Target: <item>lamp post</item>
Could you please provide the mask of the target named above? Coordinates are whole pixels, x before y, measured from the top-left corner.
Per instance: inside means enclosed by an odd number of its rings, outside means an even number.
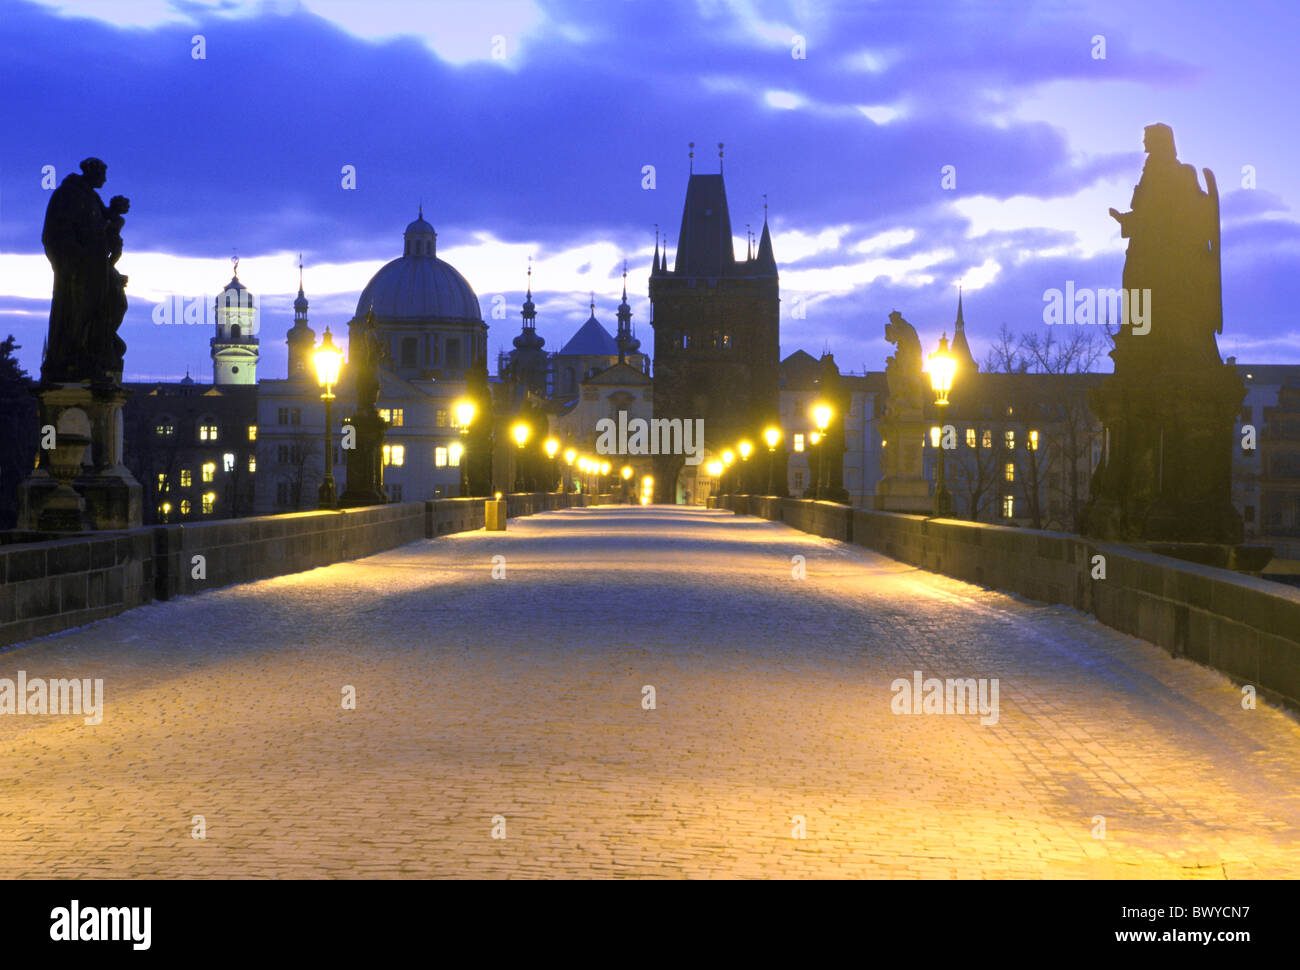
[[[825,474],[825,454],[827,437],[826,432],[833,416],[833,410],[828,404],[819,403],[814,406],[812,413],[819,432],[817,443],[818,447],[818,483],[815,490],[815,498],[822,498],[824,494],[828,483],[824,482]]]
[[[820,431],[812,430],[808,436],[808,442],[810,446],[817,449],[818,461],[815,469],[813,466],[811,460],[809,460],[809,468],[811,480],[810,484],[811,486],[810,490],[814,499],[817,497],[817,490],[820,474],[821,451],[819,447],[822,437]]]
[[[705,467],[712,480],[712,490],[716,493],[720,491],[721,476],[725,467],[721,461],[713,460]]]
[[[770,426],[764,430],[763,435],[769,450],[767,495],[772,495],[774,490],[773,480],[774,468],[774,455],[775,449],[781,438],[781,432],[779,428],[774,426]]]
[[[609,475],[611,468],[610,462],[600,462],[597,469],[598,475],[597,474],[596,494],[599,495],[602,488],[602,478]]]
[[[517,421],[512,427],[511,432],[518,448],[516,463],[516,478],[515,487],[517,491],[523,491],[523,470],[522,465],[523,449],[529,438],[531,430],[528,424],[523,421]]]
[[[620,470],[620,474],[623,481],[622,489],[624,502],[630,504],[629,493],[629,483],[633,473],[632,467],[628,465],[624,465]]]
[[[559,448],[559,441],[553,437],[548,437],[544,444],[544,449],[550,463],[551,479],[552,483],[557,483],[557,465],[556,458]]]
[[[735,453],[730,449],[724,449],[721,456],[723,468],[723,475],[726,476],[735,460]],[[720,481],[719,490],[722,486]]]
[[[324,476],[318,491],[318,503],[320,508],[331,509],[337,506],[336,488],[333,474],[332,431],[332,403],[334,399],[333,386],[337,381],[342,361],[342,352],[333,344],[330,330],[326,327],[322,342],[313,355],[320,385],[325,389],[321,396],[325,406],[325,418],[324,435],[325,439]]]
[[[742,469],[747,467],[748,460],[753,451],[753,445],[748,439],[743,439],[738,443],[737,448],[742,460]],[[739,490],[743,493],[749,487],[745,479],[749,476],[742,471],[738,485]]]
[[[573,486],[573,467],[576,456],[576,451],[570,447],[564,453],[564,458],[567,468],[566,474],[567,480],[566,491],[571,490]]]
[[[466,397],[455,404],[455,411],[460,435],[462,439],[461,450],[461,456],[465,455],[469,428],[475,416],[476,410],[474,403]],[[460,466],[460,496],[468,495],[469,490],[468,469],[463,461]]]
[[[956,367],[956,360],[949,352],[945,332],[941,337],[938,348],[929,358],[931,383],[936,396],[936,404],[939,409],[940,420],[939,429],[937,478],[934,505],[934,516],[939,517],[952,517],[952,500],[946,485],[946,468],[943,444],[943,417],[949,401],[949,396]]]

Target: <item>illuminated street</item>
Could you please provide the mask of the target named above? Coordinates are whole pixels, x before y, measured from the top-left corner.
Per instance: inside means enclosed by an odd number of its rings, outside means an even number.
[[[468,533],[417,543],[354,562],[165,602],[3,652],[0,677],[103,677],[107,712],[97,727],[75,716],[0,716],[0,875],[220,877],[462,876],[1111,877],[1229,878],[1300,875],[1300,725],[1267,703],[1246,711],[1231,681],[1063,608],[1029,604],[769,522],[696,509],[607,507],[511,519],[508,533]],[[892,714],[892,681],[924,677],[999,679],[998,723],[981,726],[979,714]],[[342,709],[343,686],[356,687],[356,710]],[[792,577],[794,555],[806,556],[806,580]],[[645,685],[654,687],[656,710],[642,709]],[[193,839],[194,816],[203,816],[206,839]],[[492,838],[498,814],[506,837]]]

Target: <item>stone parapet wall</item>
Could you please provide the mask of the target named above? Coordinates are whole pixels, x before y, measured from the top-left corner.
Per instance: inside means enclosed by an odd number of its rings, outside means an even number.
[[[0,546],[0,647],[102,619],[152,601],[297,572],[366,556],[417,540],[484,527],[484,499],[454,498],[330,511],[317,511],[152,527],[63,538],[47,538],[31,532],[5,534]],[[552,509],[616,502],[615,495],[592,496],[554,493],[520,493],[507,496],[508,516],[517,517]]]
[[[851,508],[833,503],[767,497],[723,495],[710,505],[789,524],[808,533],[858,544],[914,566],[1042,602],[1067,605],[1095,616],[1100,622],[1218,670],[1285,703],[1300,707],[1300,590],[1227,570],[1174,559],[1125,545],[1094,542],[1075,535]]]

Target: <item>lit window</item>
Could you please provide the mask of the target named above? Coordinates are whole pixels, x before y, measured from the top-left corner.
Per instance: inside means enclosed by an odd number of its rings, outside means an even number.
[[[190,500],[186,499],[183,499],[180,504],[180,510],[181,514],[186,515],[190,514],[192,506]]]
[[[248,459],[248,472],[252,473],[256,472],[256,458],[254,455],[250,455]]]
[[[1004,478],[1007,483],[1014,482],[1015,478],[1015,468],[1014,463],[1007,462],[1004,467]]]
[[[255,441],[257,437],[257,425],[248,425],[248,441]]]
[[[216,441],[218,437],[218,429],[216,424],[201,424],[199,431],[199,437],[201,441]]]
[[[214,511],[216,496],[215,492],[207,492],[202,497],[202,514],[210,514]]]
[[[1038,450],[1039,442],[1039,432],[1036,430],[1030,430],[1028,434],[1028,449],[1032,451]]]
[[[448,464],[448,449],[445,447],[435,447],[435,467],[446,467]]]
[[[163,493],[169,491],[167,476],[165,473],[157,473],[157,493]]]
[[[969,448],[976,448],[976,432],[974,428],[967,428],[965,435],[966,443]]]
[[[1010,519],[1014,517],[1014,496],[1010,495],[1003,496],[1002,509],[1002,513],[1004,518]]]
[[[215,463],[211,462],[207,462],[202,465],[202,481],[206,483],[213,482],[215,477]]]
[[[404,445],[396,444],[392,445],[386,444],[383,447],[383,465],[402,466],[404,463]]]
[[[162,503],[157,506],[157,512],[160,519],[166,521],[172,509],[171,503]]]
[[[793,450],[796,452],[802,452],[805,450],[804,437],[804,433],[795,433],[793,437]]]
[[[378,413],[381,419],[387,422],[393,427],[400,427],[404,425],[404,409],[397,408],[395,409],[379,409]],[[440,413],[446,414],[446,411]]]
[[[154,432],[159,436],[170,436],[174,434],[174,425],[168,422],[164,422],[157,425]]]
[[[982,431],[981,443],[981,447],[985,449],[990,449],[992,446],[992,437],[991,430],[987,429]]]
[[[183,488],[189,488],[192,484],[192,473],[190,469],[182,469],[180,472],[180,486]]]
[[[1007,450],[1014,450],[1015,446],[1015,434],[1014,430],[1006,430],[1004,433],[1004,445]]]
[[[231,472],[234,468],[236,460],[236,456],[232,453],[225,453],[223,456],[223,472]]]

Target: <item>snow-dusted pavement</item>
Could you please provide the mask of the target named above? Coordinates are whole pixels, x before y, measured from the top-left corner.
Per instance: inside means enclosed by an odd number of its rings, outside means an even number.
[[[700,510],[619,507],[556,512],[511,521],[508,534],[471,533],[416,543],[362,560],[159,604],[0,653],[0,677],[103,677],[104,723],[87,727],[79,716],[0,716],[0,876],[400,876],[612,875],[1241,877],[1300,874],[1300,726],[1265,703],[1246,711],[1229,680],[1062,608],[1029,604],[765,521]],[[893,714],[892,681],[923,677],[999,680],[998,723],[982,724],[979,714]],[[793,577],[792,556],[806,556],[806,580]],[[505,579],[492,578],[494,556],[504,556]],[[347,685],[356,688],[356,710],[341,703]],[[645,686],[654,687],[655,710],[643,708]],[[201,815],[207,838],[191,837]]]

